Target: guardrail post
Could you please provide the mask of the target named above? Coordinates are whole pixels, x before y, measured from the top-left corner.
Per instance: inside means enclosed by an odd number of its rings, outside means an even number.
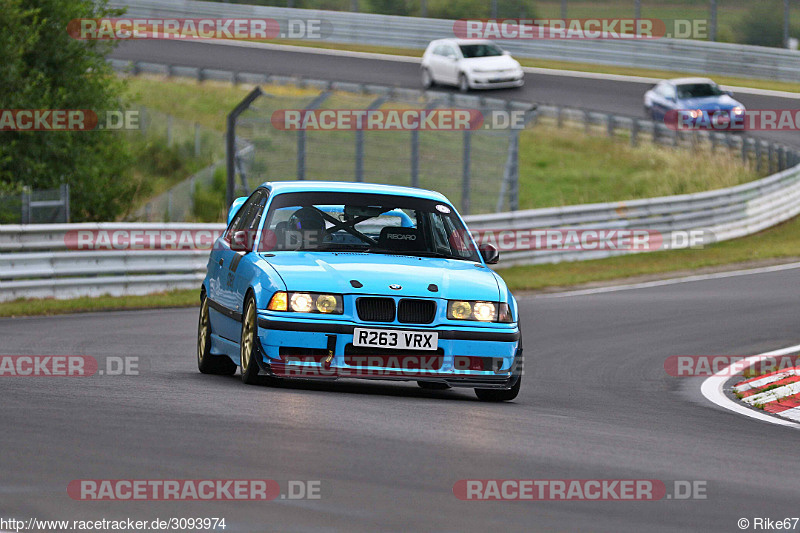
[[[608,137],[613,137],[614,135],[614,128],[615,126],[614,117],[612,114],[608,114],[607,117],[607,133]]]
[[[563,109],[559,106],[557,107],[556,108],[556,115],[557,127],[562,129],[563,125]]]
[[[65,183],[61,185],[61,197],[64,207],[64,214],[65,218],[64,222],[69,224],[70,220],[70,204],[69,185]]]
[[[742,161],[745,165],[748,161],[748,145],[749,143],[747,138],[742,138],[742,141],[741,152]]]
[[[713,154],[716,150],[717,144],[717,133],[713,131],[711,131],[709,135],[710,145],[710,150]]]
[[[778,151],[778,170],[781,171],[785,169],[786,167],[786,163],[785,150],[783,146],[779,146]]]
[[[23,187],[21,195],[21,224],[30,224],[31,222],[30,217],[31,219],[31,191],[29,187]]]
[[[756,172],[760,174],[762,167],[762,142],[759,140],[755,140],[755,150],[756,168]]]
[[[767,155],[768,163],[768,170],[769,174],[774,173],[774,146],[771,142],[768,145],[768,151]]]
[[[167,115],[167,144],[168,146],[172,146],[173,140],[173,119],[172,115]]]
[[[584,110],[584,120],[585,134],[589,135],[590,131],[591,121],[590,114],[588,110]]]
[[[463,140],[462,182],[462,205],[461,210],[462,214],[467,215],[470,213],[470,194],[471,146],[471,130],[465,130]]]
[[[509,208],[511,211],[515,211],[519,209],[519,164],[518,159],[519,155],[519,131],[516,130],[512,132],[510,140],[510,157],[511,163],[509,189]]]
[[[194,153],[195,157],[199,157],[201,151],[200,136],[200,127],[198,123],[194,123]]]
[[[631,147],[635,147],[637,144],[638,139],[637,139],[639,131],[639,120],[635,118],[632,121],[630,135],[630,143]]]
[[[411,154],[410,158],[411,180],[411,187],[419,187],[419,129],[411,129]]]

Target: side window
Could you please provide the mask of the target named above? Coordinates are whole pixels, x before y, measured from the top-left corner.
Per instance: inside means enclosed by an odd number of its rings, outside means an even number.
[[[251,230],[257,228],[265,206],[267,197],[267,192],[263,189],[257,189],[242,206],[233,220],[226,234],[226,239],[229,241],[234,232],[242,230]]]
[[[675,88],[671,85],[665,84],[664,89],[664,96],[667,98],[673,98],[673,100],[676,96],[676,93]]]
[[[443,55],[457,57],[457,55],[455,49],[450,46],[444,46]]]

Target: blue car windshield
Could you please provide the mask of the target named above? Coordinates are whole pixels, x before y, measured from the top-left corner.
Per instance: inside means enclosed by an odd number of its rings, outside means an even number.
[[[680,99],[699,98],[724,95],[722,90],[716,85],[705,83],[699,83],[697,84],[685,84],[676,86],[677,92],[677,97]]]
[[[355,252],[426,257],[437,257],[479,262],[479,257],[465,228],[450,205],[439,201],[420,198],[370,193],[300,192],[278,194],[272,199],[259,246],[260,252],[300,251]]]

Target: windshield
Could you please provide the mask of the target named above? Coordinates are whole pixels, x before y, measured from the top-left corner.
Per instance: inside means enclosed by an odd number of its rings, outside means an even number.
[[[686,84],[677,86],[677,95],[679,99],[695,98],[699,98],[722,95],[723,93],[719,87],[715,85],[706,83],[701,83],[697,84]]]
[[[470,44],[460,45],[460,49],[464,58],[488,57],[499,56],[503,54],[502,50],[497,46],[491,43],[486,43],[484,44]]]
[[[465,228],[450,205],[439,201],[383,194],[303,192],[279,194],[272,199],[258,251],[302,251],[355,252],[449,258],[479,262],[479,257],[467,236]]]

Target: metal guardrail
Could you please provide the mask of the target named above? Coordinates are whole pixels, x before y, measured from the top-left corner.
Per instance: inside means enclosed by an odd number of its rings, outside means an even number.
[[[500,40],[501,45],[515,55],[520,57],[676,71],[724,75],[795,82],[800,80],[800,54],[794,51],[775,48],[712,42],[663,38],[650,40]],[[346,12],[324,11],[185,0],[111,0],[114,7],[127,7],[129,16],[144,17],[190,17],[269,18],[281,21],[293,19],[317,19],[329,22],[333,31],[321,39],[328,42],[349,43],[422,49],[433,39],[453,37],[453,20],[408,17]]]
[[[800,157],[792,150],[757,139],[715,132],[679,132],[648,120],[570,108],[540,105],[533,120],[549,118],[557,124],[572,122],[590,130],[600,128],[609,135],[628,134],[633,145],[643,135],[654,141],[678,146],[691,145],[700,141],[739,150],[745,159],[755,156],[757,164],[784,170],[760,180],[720,190],[684,195],[610,203],[581,205],[469,216],[464,217],[471,230],[500,230],[564,228],[577,229],[640,229],[660,231],[668,241],[672,232],[702,229],[719,241],[752,234],[800,214]],[[0,225],[0,301],[42,297],[69,298],[81,296],[143,294],[183,288],[198,288],[206,267],[208,250],[68,250],[67,233],[79,230],[111,231],[118,230],[195,230],[220,231],[221,224],[151,223],[102,223],[97,224],[45,225]],[[629,252],[618,250],[542,250],[504,251],[501,266],[595,259]],[[351,84],[337,84],[322,80],[279,79],[263,74],[220,73],[223,79],[254,82],[277,81],[344,90],[365,91],[400,91],[408,97],[417,99],[425,96],[423,91]],[[480,107],[516,104],[472,95],[453,95],[455,105]],[[182,73],[180,69],[155,64],[159,72]]]
[[[165,231],[181,229],[219,231],[223,229],[221,224],[115,224],[31,225],[0,226],[0,253],[0,274],[0,301],[40,297],[70,298],[79,296],[141,294],[184,288],[198,288],[207,264],[208,250],[179,250],[69,251],[67,234],[79,230],[142,230]],[[580,229],[645,229],[659,231],[668,239],[672,232],[702,229],[720,241],[752,234],[800,214],[800,165],[760,180],[720,190],[692,194],[622,202],[570,206],[464,217],[471,230],[501,229],[505,230],[561,228]],[[628,253],[620,250],[520,250],[503,253],[502,266],[593,259]]]

